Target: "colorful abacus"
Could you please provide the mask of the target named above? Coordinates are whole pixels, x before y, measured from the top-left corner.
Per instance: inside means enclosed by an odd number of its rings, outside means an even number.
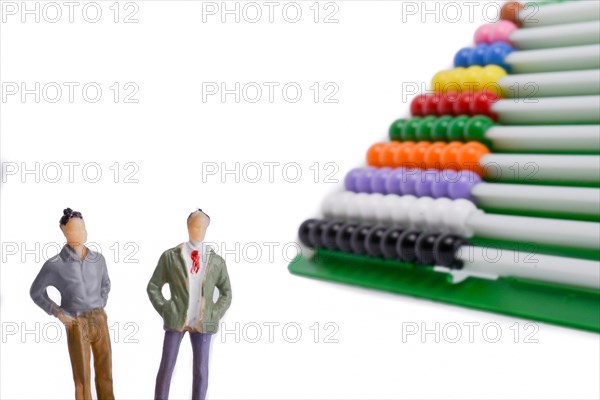
[[[309,219],[300,226],[299,238],[306,250],[288,266],[292,273],[432,299],[445,302],[600,332],[600,2],[574,1],[537,3],[536,23],[530,18],[529,3],[510,2],[504,5],[499,23],[483,25],[475,34],[476,47],[461,49],[454,58],[454,69],[437,73],[432,80],[431,93],[419,95],[411,103],[412,118],[396,120],[389,129],[389,142],[375,144],[367,150],[367,166],[349,171],[344,182],[345,190],[327,197],[322,206],[322,219]]]

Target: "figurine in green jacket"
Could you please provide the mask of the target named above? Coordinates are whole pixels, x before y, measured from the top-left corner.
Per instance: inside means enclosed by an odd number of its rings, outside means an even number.
[[[147,287],[147,291],[152,304],[163,319],[165,332],[163,347],[162,358],[157,377],[155,391],[155,399],[168,399],[170,382],[181,342],[185,332],[189,331],[193,352],[193,382],[192,399],[205,399],[208,382],[208,359],[211,337],[218,329],[219,322],[231,304],[232,295],[230,283],[225,261],[209,246],[204,241],[206,231],[210,223],[210,217],[199,208],[188,216],[187,223],[190,240],[166,251],[162,254]],[[168,300],[163,296],[161,289],[168,282],[171,294]],[[213,293],[216,286],[219,292],[218,300],[213,302]]]

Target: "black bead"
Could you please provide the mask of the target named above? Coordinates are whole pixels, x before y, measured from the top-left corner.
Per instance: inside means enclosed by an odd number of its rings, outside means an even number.
[[[314,248],[314,244],[310,238],[309,233],[312,228],[320,221],[316,219],[309,219],[302,223],[299,228],[298,232],[298,236],[301,243],[305,246],[310,248]]]
[[[339,231],[344,224],[344,222],[336,221],[330,221],[324,226],[322,234],[321,240],[325,248],[331,250],[338,250],[337,242],[336,241],[337,235]]]
[[[399,257],[402,261],[406,262],[413,263],[417,261],[416,247],[416,243],[421,233],[417,231],[405,231],[400,237],[398,241],[396,250]]]
[[[353,253],[360,255],[365,255],[367,252],[365,244],[366,239],[369,233],[373,226],[367,225],[361,225],[356,228],[351,237],[351,245]]]
[[[381,245],[383,237],[388,228],[381,226],[376,226],[371,229],[365,241],[365,245],[368,256],[379,258],[383,256],[381,249]]]
[[[418,238],[416,245],[416,254],[417,258],[421,264],[426,265],[431,265],[435,264],[435,257],[434,248],[436,241],[440,235],[435,233],[424,233]]]
[[[385,232],[381,241],[381,252],[383,257],[387,259],[398,259],[397,246],[398,241],[404,230],[397,228],[392,227]]]
[[[315,248],[321,249],[325,246],[322,240],[322,236],[325,226],[331,221],[320,220],[315,224],[313,225],[309,231],[309,236],[310,240],[314,245]]]
[[[434,248],[434,254],[437,265],[447,267],[453,269],[461,269],[463,266],[463,262],[456,258],[456,253],[460,247],[467,243],[465,239],[459,236],[451,235],[443,235],[437,239]]]
[[[352,235],[355,231],[359,225],[358,223],[348,222],[343,225],[337,233],[336,242],[338,249],[344,252],[351,253],[354,251],[351,245],[351,239]]]

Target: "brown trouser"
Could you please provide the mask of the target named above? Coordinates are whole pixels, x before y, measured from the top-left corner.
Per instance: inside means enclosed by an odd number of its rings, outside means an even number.
[[[75,396],[77,400],[92,400],[91,389],[90,348],[93,353],[96,391],[98,400],[114,400],[112,377],[111,346],[106,313],[101,307],[86,312],[77,317],[74,323],[66,328],[67,332],[68,347],[71,361],[75,386]]]

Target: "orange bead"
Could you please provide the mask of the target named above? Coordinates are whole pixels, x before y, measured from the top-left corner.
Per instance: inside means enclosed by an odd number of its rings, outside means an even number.
[[[420,141],[414,146],[408,160],[411,168],[420,168],[425,169],[425,154],[428,148],[432,145],[431,142],[425,141]]]
[[[512,1],[505,3],[501,10],[500,17],[501,20],[506,20],[514,22],[517,26],[521,26],[521,21],[519,17],[519,13],[524,9],[524,5],[519,2],[515,1]]]
[[[455,141],[447,144],[445,148],[441,151],[440,158],[440,163],[441,169],[448,169],[459,170],[460,166],[457,160],[457,154],[458,150],[464,146],[464,144],[460,142]]]
[[[382,153],[386,145],[385,143],[379,143],[372,145],[369,149],[367,153],[367,161],[368,165],[376,167],[381,167],[381,159]]]
[[[381,166],[386,167],[390,167],[394,168],[400,165],[395,165],[397,157],[396,154],[402,146],[401,142],[393,141],[386,144],[382,151],[380,160]]]
[[[441,169],[441,164],[440,159],[441,153],[447,146],[446,142],[435,142],[428,147],[424,155],[424,162],[427,169]]]
[[[490,153],[489,149],[481,143],[472,141],[465,144],[462,148],[458,150],[457,155],[457,161],[461,167],[461,169],[473,171],[482,177],[484,172],[482,167],[480,165],[480,159],[485,155]]]
[[[409,162],[410,156],[412,149],[417,143],[410,141],[401,142],[401,146],[395,154],[396,158],[393,163],[398,167],[402,166],[406,166]]]

